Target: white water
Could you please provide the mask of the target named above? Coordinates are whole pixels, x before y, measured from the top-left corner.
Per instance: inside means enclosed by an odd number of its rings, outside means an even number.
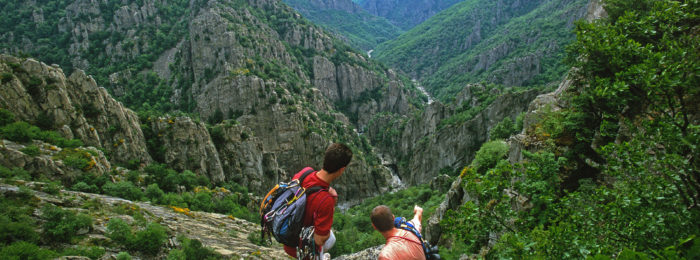
[[[422,85],[420,85],[420,81],[419,83],[416,79],[412,79],[412,81],[422,93],[428,97],[428,104],[432,104],[434,101],[430,94],[426,91]]]

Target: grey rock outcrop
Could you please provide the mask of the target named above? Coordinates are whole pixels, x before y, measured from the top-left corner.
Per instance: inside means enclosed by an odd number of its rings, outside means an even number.
[[[144,135],[140,128],[138,118],[135,113],[110,97],[106,90],[98,87],[93,79],[80,70],[76,70],[70,77],[66,78],[61,69],[57,67],[47,65],[32,59],[21,59],[0,54],[0,73],[6,73],[13,76],[9,81],[3,81],[0,91],[0,107],[7,109],[16,115],[18,119],[44,126],[56,130],[68,139],[74,138],[82,140],[86,145],[104,149],[116,162],[126,162],[130,160],[137,160],[146,163],[152,161],[146,150]]]
[[[0,165],[9,168],[19,168],[36,177],[40,176],[60,181],[65,180],[72,180],[80,174],[89,173],[96,175],[101,175],[106,174],[112,169],[111,165],[102,152],[93,147],[69,148],[65,151],[61,148],[50,144],[39,141],[35,141],[29,145],[25,145],[6,140],[0,140]],[[77,168],[73,165],[68,165],[63,161],[70,155],[85,159],[86,164],[81,166],[85,168]],[[31,155],[22,151],[31,145],[37,147],[38,151],[38,155]]]
[[[480,146],[487,140],[490,129],[506,117],[514,118],[526,108],[528,103],[538,95],[538,90],[526,90],[521,92],[491,93],[498,96],[494,101],[483,110],[467,121],[456,124],[440,126],[441,121],[450,117],[456,112],[456,107],[462,107],[464,102],[471,107],[480,106],[479,102],[471,95],[471,88],[484,88],[479,85],[470,85],[458,96],[454,105],[446,106],[438,102],[432,103],[420,116],[411,118],[404,121],[378,117],[374,119],[375,124],[370,125],[369,134],[373,139],[391,137],[386,135],[384,131],[391,128],[399,130],[392,141],[382,148],[398,162],[399,175],[404,182],[413,185],[429,180],[438,175],[439,170],[448,167],[453,170],[469,163]]]
[[[362,8],[375,15],[387,18],[393,24],[403,29],[407,30],[417,25],[443,10],[458,2],[458,0],[437,1],[439,0],[425,1],[412,0],[406,1],[392,1],[372,0],[363,1],[360,5]]]
[[[161,117],[150,119],[150,131],[156,136],[152,136],[162,147],[162,151],[157,151],[163,162],[176,171],[190,170],[199,175],[207,175],[212,182],[220,182],[225,180],[223,169],[216,149],[204,124],[195,122],[189,117]]]
[[[168,230],[168,241],[165,246],[172,249],[176,248],[180,243],[177,239],[177,235],[183,235],[191,239],[198,239],[205,246],[213,249],[227,259],[289,259],[280,246],[275,245],[269,247],[259,246],[252,243],[247,238],[250,233],[259,233],[259,225],[227,215],[212,213],[192,211],[170,207],[156,206],[150,203],[136,202],[108,196],[95,194],[69,191],[61,191],[56,196],[37,191],[33,191],[31,195],[43,204],[53,204],[68,210],[80,211],[93,217],[93,227],[86,235],[96,241],[112,244],[106,236],[107,225],[110,219],[117,218],[132,222],[133,218],[130,214],[137,212],[149,222],[158,222]],[[21,192],[17,186],[5,184],[0,184],[0,193],[4,196]],[[113,256],[124,249],[107,246],[106,249],[108,257]],[[101,205],[97,208],[89,207],[79,209],[88,202]],[[42,183],[23,183],[29,187],[40,187]],[[165,258],[168,256],[161,253],[156,258]],[[145,258],[149,256],[134,255]]]

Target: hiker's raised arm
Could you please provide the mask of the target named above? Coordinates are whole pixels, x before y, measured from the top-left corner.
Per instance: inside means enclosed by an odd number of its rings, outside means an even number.
[[[413,219],[418,221],[419,224],[422,220],[423,209],[417,205],[415,205],[414,208],[414,215]]]

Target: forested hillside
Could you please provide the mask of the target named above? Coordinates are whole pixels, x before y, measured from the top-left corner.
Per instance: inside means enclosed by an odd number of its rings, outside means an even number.
[[[522,1],[516,0],[498,1],[468,0],[454,5],[393,40],[384,43],[376,48],[374,55],[377,59],[401,70],[421,81],[428,91],[432,93],[439,99],[445,101],[460,91],[465,84],[483,82],[500,84],[508,86],[527,86],[547,84],[561,80],[568,67],[562,63],[565,47],[575,38],[572,29],[575,21],[582,18],[585,13],[587,1],[583,0],[554,1],[550,0]]]
[[[320,168],[324,149],[332,142],[345,142],[355,154],[345,173],[333,186],[339,195],[332,228],[338,240],[331,252],[333,259],[375,259],[385,240],[371,225],[368,212],[379,204],[389,205],[397,216],[411,217],[413,205],[424,206],[423,237],[438,247],[444,259],[700,259],[700,151],[700,50],[700,0],[528,0],[402,1],[290,1],[308,20],[280,0],[60,0],[16,1],[0,0],[0,206],[0,259],[51,259],[64,256],[100,259],[287,259],[280,244],[260,238],[257,209],[261,195],[305,166]],[[373,46],[411,24],[419,24],[407,32],[378,46],[371,57],[348,46]],[[393,11],[392,25],[359,9],[358,5]],[[420,93],[422,84],[435,99]]]
[[[343,180],[338,189],[352,191],[344,200],[355,200],[390,189],[391,171],[383,166],[367,140],[353,130],[355,122],[366,122],[373,113],[408,113],[423,106],[418,92],[408,79],[367,58],[303,18],[292,9],[278,1],[106,1],[98,6],[86,1],[48,1],[35,4],[2,1],[2,30],[0,38],[0,50],[60,65],[67,78],[73,70],[82,69],[125,106],[139,112],[139,118],[128,123],[137,126],[139,134],[123,136],[113,119],[100,117],[101,108],[98,102],[94,108],[66,109],[72,112],[88,112],[87,121],[95,120],[105,124],[91,137],[112,156],[120,149],[107,143],[113,140],[145,143],[140,155],[114,156],[121,164],[134,160],[147,165],[152,162],[168,164],[176,171],[188,170],[216,181],[234,179],[254,191],[262,191],[288,173],[319,162],[320,151],[331,141],[349,142],[358,155],[358,176]],[[41,100],[33,100],[37,105],[32,113],[23,113],[23,120],[33,122],[39,113],[60,123],[47,123],[48,129],[73,128],[70,120],[56,120],[64,110],[48,110]],[[7,108],[18,107],[12,102],[6,102]],[[378,180],[369,180],[369,175],[378,176]]]
[[[354,3],[350,0],[336,0],[327,2],[315,0],[285,0],[285,2],[296,10],[306,18],[334,34],[345,41],[350,45],[360,50],[369,51],[382,42],[395,38],[403,31],[382,17],[375,16],[367,12]]]
[[[539,258],[650,259],[695,259],[700,257],[700,243],[697,223],[700,218],[700,177],[698,158],[699,117],[697,104],[700,97],[699,80],[696,69],[700,61],[697,36],[700,7],[699,1],[645,1],[611,0],[606,2],[607,17],[591,23],[581,22],[576,25],[577,40],[568,47],[567,64],[575,68],[556,92],[541,96],[532,103],[524,120],[524,132],[504,140],[492,132],[491,141],[483,145],[472,162],[463,168],[447,197],[445,211],[441,209],[429,221],[428,232],[431,240],[444,246],[443,256],[450,258],[466,255],[490,258]]]
[[[355,0],[359,5],[370,13],[385,18],[398,27],[404,30],[408,30],[421,23],[442,10],[448,8],[458,2],[460,0],[435,0],[419,1],[413,0],[393,1],[371,0]]]

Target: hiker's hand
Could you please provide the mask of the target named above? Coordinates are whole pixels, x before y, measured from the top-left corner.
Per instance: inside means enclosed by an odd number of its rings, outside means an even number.
[[[416,218],[420,221],[422,221],[422,217],[423,209],[417,205],[415,205],[414,208],[414,219]]]
[[[331,187],[330,187],[328,192],[329,192],[330,195],[334,197],[337,197],[338,195],[335,189]]]
[[[415,205],[414,208],[414,214],[418,214],[422,215],[423,209],[417,205]]]

